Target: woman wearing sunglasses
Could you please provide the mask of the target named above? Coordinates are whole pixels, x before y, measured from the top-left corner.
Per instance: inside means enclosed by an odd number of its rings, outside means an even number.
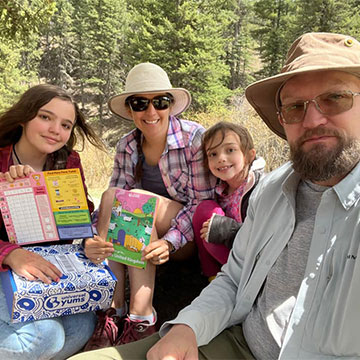
[[[176,116],[186,110],[192,101],[188,90],[181,88],[173,88],[165,71],[157,65],[150,63],[141,63],[131,70],[126,78],[125,92],[110,99],[109,106],[112,112],[126,120],[134,122],[136,128],[121,138],[117,145],[113,172],[109,189],[103,194],[98,217],[98,227],[99,237],[87,240],[86,255],[95,262],[101,262],[113,252],[112,244],[102,241],[106,238],[115,188],[134,189],[141,189],[157,194],[160,200],[155,226],[157,234],[157,240],[151,242],[143,252],[143,256],[148,262],[146,270],[128,267],[130,286],[130,304],[128,317],[124,291],[125,275],[125,265],[109,260],[110,265],[119,280],[113,303],[118,317],[122,318],[123,332],[117,336],[116,344],[123,344],[143,338],[155,332],[156,313],[152,305],[155,277],[155,266],[163,264],[171,257],[184,257],[194,250],[192,223],[192,217],[195,207],[201,200],[213,198],[213,188],[212,179],[203,167],[203,156],[201,150],[201,139],[204,129],[201,125],[187,120],[181,120]],[[87,350],[97,348],[96,330]]]

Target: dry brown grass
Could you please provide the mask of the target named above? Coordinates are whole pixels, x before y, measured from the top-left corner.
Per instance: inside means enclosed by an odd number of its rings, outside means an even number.
[[[107,152],[99,150],[89,143],[86,143],[85,146],[84,151],[80,152],[81,160],[89,193],[91,196],[96,206],[98,205],[101,197],[102,192],[107,189],[112,171],[113,165],[113,157],[114,155],[111,151]]]
[[[288,160],[288,146],[286,142],[270,131],[249,104],[244,100],[241,105],[230,109],[220,108],[208,113],[204,113],[188,114],[187,118],[200,123],[207,128],[219,121],[224,121],[237,122],[243,124],[250,132],[253,138],[256,150],[258,155],[264,157],[266,161],[266,171],[268,172],[278,167]],[[97,205],[103,191],[107,188],[112,171],[115,148],[109,149],[107,153],[94,148],[91,144],[86,144],[84,151],[80,153],[89,192]],[[116,133],[117,140],[121,134]]]

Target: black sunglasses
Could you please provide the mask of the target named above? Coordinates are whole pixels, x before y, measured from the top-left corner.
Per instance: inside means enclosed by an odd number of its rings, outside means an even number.
[[[174,98],[170,95],[160,95],[153,98],[154,99],[149,99],[142,97],[136,96],[132,96],[126,99],[126,104],[135,112],[139,112],[147,110],[149,106],[150,102],[151,102],[155,109],[158,110],[164,110],[169,108],[173,99]]]

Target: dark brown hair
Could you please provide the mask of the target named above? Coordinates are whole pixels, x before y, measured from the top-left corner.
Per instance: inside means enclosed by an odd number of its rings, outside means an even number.
[[[4,147],[18,142],[22,134],[23,125],[35,118],[40,108],[51,101],[54,97],[69,102],[74,105],[75,113],[75,123],[68,141],[66,145],[53,154],[53,163],[61,159],[61,162],[66,161],[68,154],[71,152],[78,141],[78,136],[81,140],[81,146],[83,150],[85,138],[93,145],[99,149],[104,150],[104,146],[101,140],[95,133],[93,129],[87,124],[83,114],[71,96],[63,89],[57,86],[48,84],[41,84],[29,88],[12,107],[0,115],[0,147]]]
[[[227,132],[231,131],[237,134],[239,138],[240,142],[240,148],[249,164],[247,165],[251,165],[248,158],[248,154],[250,150],[254,149],[254,145],[253,140],[249,132],[245,127],[240,124],[237,124],[224,121],[221,121],[212,126],[204,132],[202,139],[202,149],[204,156],[204,165],[208,170],[208,157],[207,155],[208,151],[220,146],[223,142]],[[220,142],[216,144],[213,144],[214,138],[219,131],[222,137]]]

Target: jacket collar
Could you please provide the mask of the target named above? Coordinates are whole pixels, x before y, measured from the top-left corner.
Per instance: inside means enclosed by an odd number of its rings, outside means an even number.
[[[345,210],[348,210],[359,201],[360,197],[360,161],[348,175],[337,184],[325,191],[331,190],[335,192]],[[296,192],[299,183],[301,179],[300,175],[293,170],[291,166],[291,170],[288,173],[283,183],[283,191],[288,198],[294,200],[293,196]],[[288,167],[292,164],[288,162]]]
[[[349,210],[354,204],[356,204],[360,197],[360,163],[358,163],[350,173],[336,185],[333,188],[337,195],[341,203],[345,210]]]

